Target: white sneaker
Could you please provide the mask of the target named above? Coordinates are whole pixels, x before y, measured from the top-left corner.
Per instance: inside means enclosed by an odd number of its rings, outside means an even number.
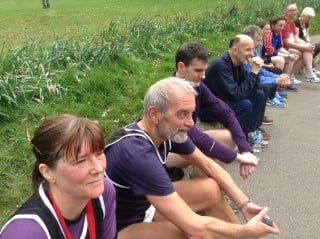
[[[295,78],[294,78],[292,79],[291,79],[293,84],[297,85],[303,83],[301,81]]]
[[[320,79],[315,75],[311,77],[306,76],[308,77],[305,78],[305,81],[315,83],[320,83]]]
[[[313,70],[314,74],[318,77],[320,77],[320,71],[318,71],[318,70],[314,68]]]
[[[297,84],[295,85],[301,84],[301,81],[295,78],[295,74],[291,74],[290,78],[290,82],[291,80],[292,84]]]
[[[262,140],[261,147],[263,148],[267,148],[269,143],[267,140]]]

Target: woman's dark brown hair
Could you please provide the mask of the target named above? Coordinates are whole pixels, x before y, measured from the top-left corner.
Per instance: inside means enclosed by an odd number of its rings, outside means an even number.
[[[39,165],[43,163],[47,165],[50,168],[55,168],[57,161],[63,157],[66,159],[75,159],[81,149],[82,143],[87,142],[93,153],[104,149],[104,138],[103,131],[97,123],[89,119],[67,114],[61,114],[46,120],[37,128],[31,141],[31,143],[36,160],[33,167],[32,178],[33,189],[37,190],[41,182],[45,180],[39,170]]]

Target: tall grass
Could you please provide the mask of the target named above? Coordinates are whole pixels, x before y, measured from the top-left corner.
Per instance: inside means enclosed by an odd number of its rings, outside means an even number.
[[[30,39],[21,47],[7,51],[1,50],[0,75],[0,133],[1,137],[0,166],[0,180],[3,184],[0,188],[0,226],[13,211],[31,194],[30,177],[33,159],[28,141],[34,129],[42,119],[65,111],[98,120],[105,130],[106,137],[110,137],[116,130],[141,116],[144,92],[149,85],[163,77],[170,75],[174,70],[174,55],[178,46],[185,41],[194,40],[200,41],[207,46],[213,57],[217,56],[227,49],[229,39],[247,25],[256,23],[261,19],[267,19],[276,14],[280,14],[288,1],[259,1],[259,4],[252,5],[250,1],[234,1],[233,5],[228,5],[221,1],[211,10],[200,12],[196,18],[181,13],[160,18],[156,16],[146,18],[137,16],[126,21],[114,20],[109,22],[108,26],[93,34],[84,35],[76,38],[58,38],[48,46],[43,44],[39,41]],[[299,6],[312,5],[319,13],[320,5],[318,0],[301,1],[297,1]],[[313,29],[319,28],[320,17],[316,17],[312,24]]]

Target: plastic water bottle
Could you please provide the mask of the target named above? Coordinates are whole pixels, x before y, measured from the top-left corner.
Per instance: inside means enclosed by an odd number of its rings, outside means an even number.
[[[256,134],[253,147],[253,152],[261,152],[262,136],[262,134],[260,130],[259,129],[256,133]]]

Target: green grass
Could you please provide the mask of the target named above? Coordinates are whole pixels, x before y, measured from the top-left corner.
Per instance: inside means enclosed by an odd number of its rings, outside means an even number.
[[[279,13],[287,1],[259,1],[259,5],[249,6],[250,0],[233,1],[227,6],[224,1],[160,1],[114,1],[98,0],[90,1],[52,0],[52,9],[42,10],[41,1],[10,0],[1,2],[0,15],[0,73],[0,183],[0,226],[31,193],[30,176],[34,159],[28,142],[34,129],[44,118],[64,112],[72,113],[98,120],[104,129],[106,137],[110,137],[116,130],[141,116],[144,92],[150,84],[174,72],[174,54],[180,44],[188,40],[196,40],[205,44],[214,58],[227,49],[229,39],[236,34],[246,25],[255,23],[262,18],[266,18]],[[298,5],[302,2],[314,6],[319,14],[320,8],[318,0],[299,0]],[[315,29],[320,29],[320,17],[316,16],[312,24],[312,33],[318,33]]]
[[[6,47],[11,47],[30,38],[37,39],[48,42],[58,38],[69,38],[78,37],[79,35],[95,33],[108,26],[111,20],[115,20],[127,22],[132,18],[138,16],[142,18],[153,17],[160,19],[177,14],[185,15],[194,17],[215,6],[216,3],[209,3],[205,0],[190,1],[179,1],[163,0],[159,1],[147,0],[120,0],[80,0],[76,1],[68,0],[51,0],[51,8],[46,10],[42,9],[41,1],[8,0],[1,3],[0,16],[0,43],[4,43]]]

